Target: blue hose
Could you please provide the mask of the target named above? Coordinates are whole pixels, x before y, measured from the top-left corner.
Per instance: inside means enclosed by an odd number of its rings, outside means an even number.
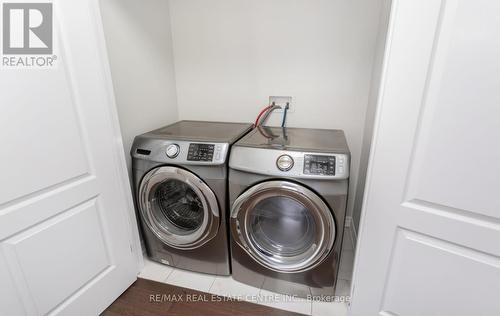
[[[281,127],[285,127],[287,115],[287,112],[289,108],[289,105],[288,102],[284,109],[283,113],[283,117]]]

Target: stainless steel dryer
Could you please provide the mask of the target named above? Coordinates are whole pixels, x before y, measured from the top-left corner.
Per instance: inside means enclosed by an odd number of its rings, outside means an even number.
[[[220,275],[230,275],[229,249],[227,231],[228,208],[227,203],[227,163],[231,145],[252,128],[250,124],[191,121],[181,121],[176,123],[144,134],[136,137],[131,150],[133,168],[136,203],[148,256],[153,260],[176,267],[189,270]]]
[[[339,130],[258,127],[234,144],[231,155],[229,179],[231,214],[230,223],[233,278],[247,284],[281,293],[306,297],[310,295],[333,295],[340,261],[348,188],[350,154],[344,134]]]

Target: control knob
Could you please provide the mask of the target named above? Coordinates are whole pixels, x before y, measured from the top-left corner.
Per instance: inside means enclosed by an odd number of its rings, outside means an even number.
[[[170,144],[166,149],[166,153],[167,157],[172,158],[173,158],[177,157],[180,151],[180,149],[179,145],[175,144]]]
[[[287,171],[291,169],[292,168],[294,164],[294,160],[293,159],[290,155],[285,154],[280,156],[279,156],[276,162],[276,164],[279,170],[283,171]]]

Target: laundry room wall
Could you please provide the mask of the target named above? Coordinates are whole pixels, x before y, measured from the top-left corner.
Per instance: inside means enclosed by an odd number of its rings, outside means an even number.
[[[345,130],[352,154],[350,199],[348,214],[352,216],[365,122],[382,0],[211,0],[169,0],[172,31],[179,119],[191,119],[252,122],[260,108],[267,105],[269,96],[293,96],[292,109],[288,119],[288,126],[316,128],[332,128]],[[274,115],[270,120],[271,125],[279,124],[279,115]]]
[[[170,27],[168,2],[163,0],[100,0],[101,10],[108,53],[111,68],[112,78],[127,163],[130,171],[131,161],[129,152],[135,136],[178,120],[171,32]]]
[[[371,85],[365,119],[363,134],[363,138],[361,151],[359,172],[354,204],[353,207],[353,222],[354,232],[357,236],[361,216],[361,212],[363,204],[364,191],[371,148],[374,126],[381,81],[387,32],[389,22],[390,12],[391,0],[383,0],[383,7],[381,11],[381,16],[379,24],[379,32],[377,40],[376,52],[373,70]]]

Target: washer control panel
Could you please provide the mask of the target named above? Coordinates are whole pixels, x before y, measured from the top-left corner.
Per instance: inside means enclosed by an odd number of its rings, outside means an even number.
[[[309,155],[305,154],[304,157],[303,173],[307,175],[318,175],[335,176],[336,156],[328,155],[330,156],[322,155]]]
[[[214,156],[215,146],[214,144],[195,143],[191,143],[188,150],[187,159],[189,161],[202,161],[209,162],[213,161]]]
[[[140,144],[132,154],[134,158],[174,164],[199,165],[221,165],[225,163],[228,156],[229,147],[229,143],[205,142],[201,142],[178,140],[172,140],[157,139],[150,140],[144,144]]]

